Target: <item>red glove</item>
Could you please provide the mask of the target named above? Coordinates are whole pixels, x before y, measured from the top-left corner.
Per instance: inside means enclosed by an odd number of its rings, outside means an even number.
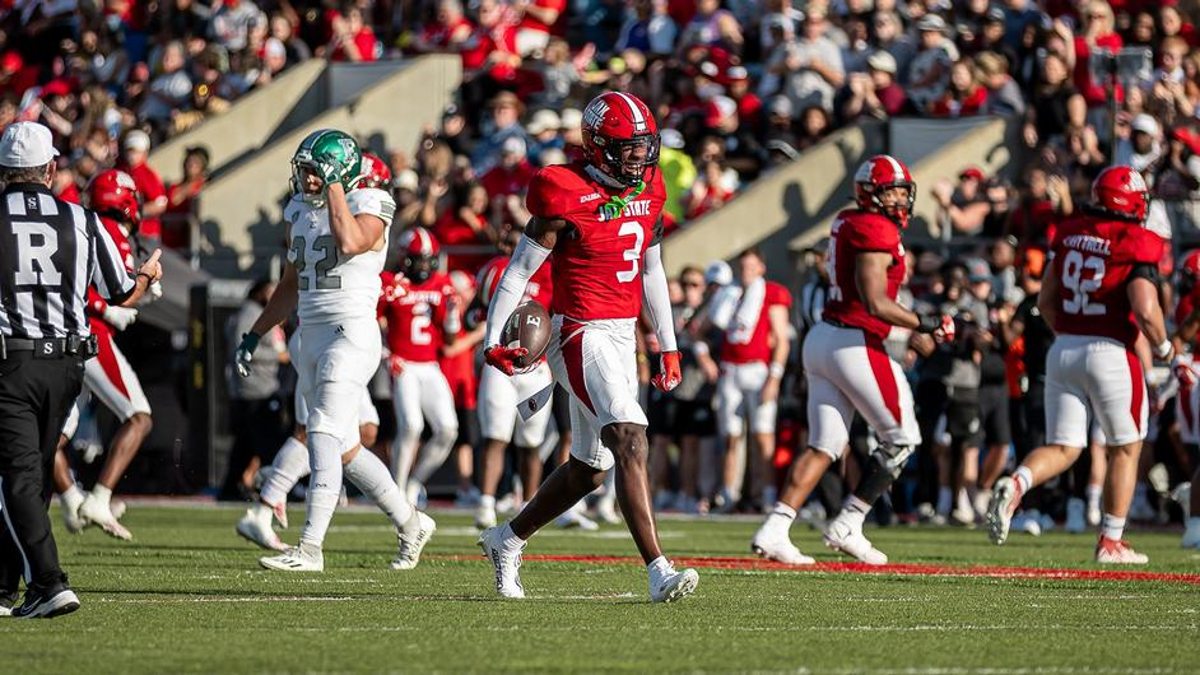
[[[528,350],[522,347],[510,348],[497,344],[487,349],[484,354],[487,363],[509,376],[514,375],[515,369],[514,360],[528,355]]]
[[[1178,382],[1181,388],[1187,387],[1192,389],[1196,384],[1196,379],[1194,371],[1192,369],[1192,360],[1184,356],[1176,356],[1171,365],[1172,371]]]
[[[937,343],[942,343],[953,342],[956,335],[956,328],[954,319],[947,315],[940,316],[940,325],[931,333]]]
[[[677,350],[676,351],[663,352],[660,357],[660,373],[652,379],[652,384],[660,391],[665,392],[669,392],[678,386],[681,382],[682,377],[680,363],[680,354]]]
[[[404,360],[399,356],[394,354],[388,355],[387,364],[389,373],[394,377],[399,376],[403,371],[406,364]]]

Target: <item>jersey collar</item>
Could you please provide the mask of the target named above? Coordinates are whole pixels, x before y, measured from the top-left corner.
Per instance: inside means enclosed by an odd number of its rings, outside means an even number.
[[[18,191],[25,192],[35,192],[42,193],[53,196],[53,192],[48,187],[43,184],[34,182],[22,182],[18,183],[11,183],[5,186],[4,191],[5,194]]]

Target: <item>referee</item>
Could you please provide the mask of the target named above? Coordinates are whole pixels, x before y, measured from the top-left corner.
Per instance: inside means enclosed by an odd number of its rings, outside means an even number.
[[[55,175],[55,151],[49,129],[37,123],[19,122],[6,127],[0,139],[0,293],[0,522],[0,613],[22,618],[51,617],[75,611],[80,605],[61,569],[47,511],[55,444],[69,409],[80,392],[85,360],[97,352],[84,312],[89,283],[112,304],[132,306],[162,273],[156,250],[134,275],[127,270],[115,245],[95,213],[54,197],[49,188]],[[27,586],[23,602],[16,606],[18,584],[22,575]]]

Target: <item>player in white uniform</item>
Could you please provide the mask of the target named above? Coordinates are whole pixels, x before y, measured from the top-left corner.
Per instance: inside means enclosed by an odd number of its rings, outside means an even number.
[[[251,330],[244,336],[235,358],[240,372],[246,374],[260,335],[283,322],[297,308],[300,320],[301,349],[292,361],[298,372],[298,386],[308,405],[308,449],[312,476],[307,498],[307,514],[299,545],[276,556],[259,559],[264,568],[288,571],[323,571],[323,541],[340,495],[344,455],[358,448],[358,410],[361,394],[381,361],[381,340],[375,317],[387,244],[387,231],[396,207],[389,193],[373,188],[356,189],[361,177],[361,152],[353,138],[337,130],[318,130],[306,137],[292,158],[292,197],[283,210],[289,226],[289,260],[274,294]],[[431,518],[414,510],[395,485],[386,466],[370,452],[356,452],[345,467],[346,476],[357,485],[375,490],[372,496],[398,525],[400,544],[398,559],[404,568],[414,566],[436,526]]]

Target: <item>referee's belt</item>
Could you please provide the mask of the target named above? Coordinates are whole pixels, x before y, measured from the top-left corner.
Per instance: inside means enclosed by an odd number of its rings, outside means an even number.
[[[86,359],[96,356],[98,352],[98,344],[95,335],[83,336],[73,335],[63,338],[28,339],[0,336],[0,360],[7,359],[9,354],[19,352],[32,352],[33,358],[38,359],[59,359],[69,356],[79,356]]]

